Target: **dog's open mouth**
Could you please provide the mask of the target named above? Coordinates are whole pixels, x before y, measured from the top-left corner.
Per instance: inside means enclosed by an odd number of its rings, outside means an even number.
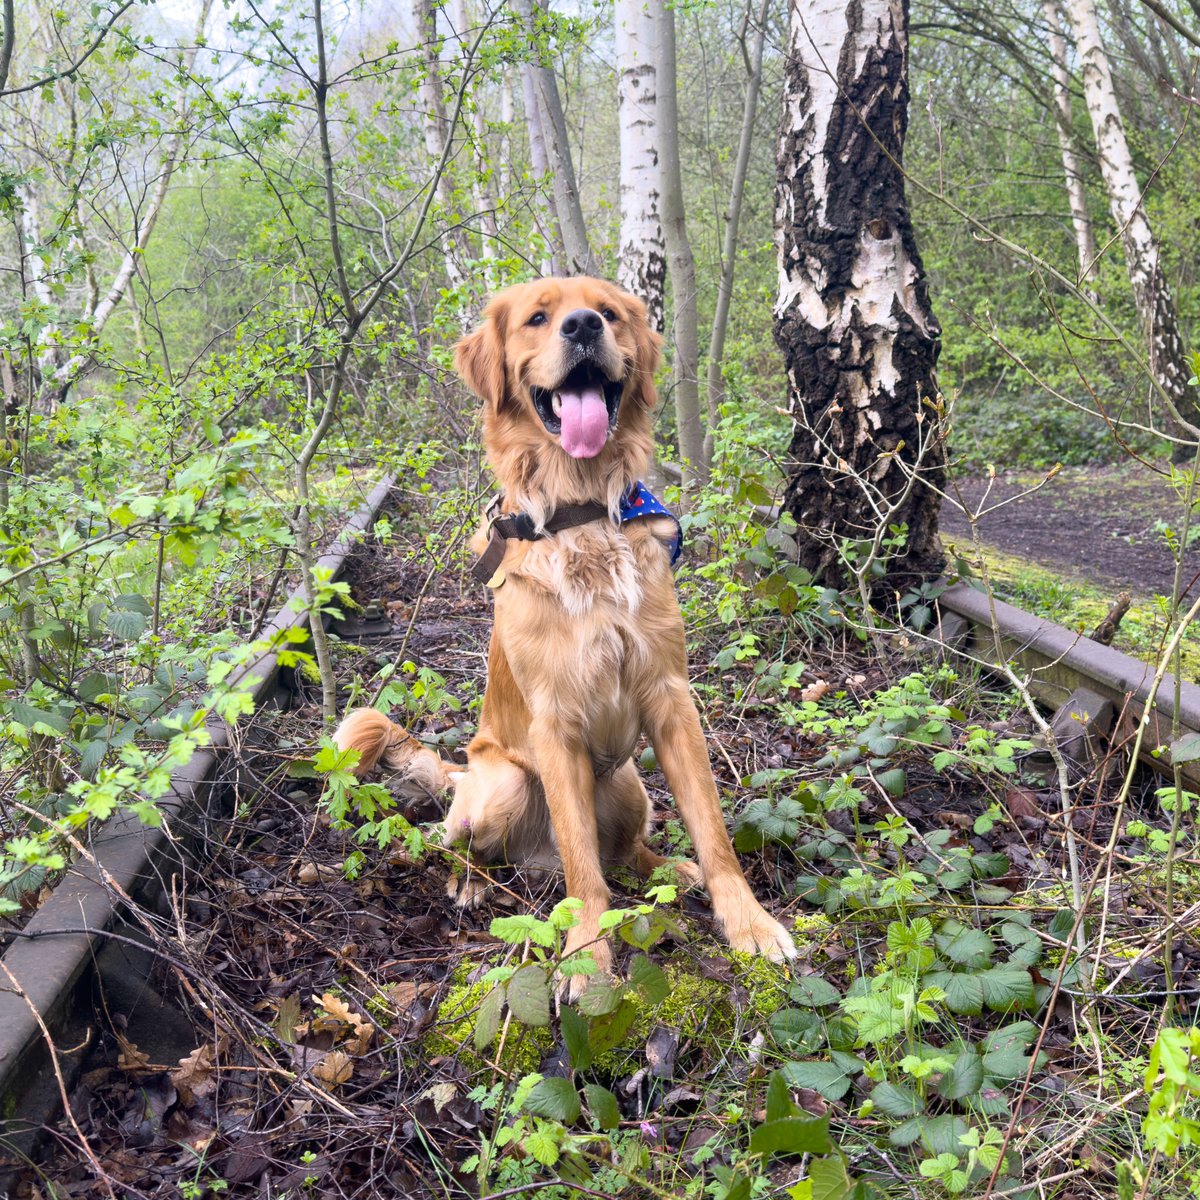
[[[615,429],[623,390],[623,381],[611,380],[593,363],[582,363],[573,369],[554,390],[531,385],[530,392],[537,413],[548,432],[559,437],[564,450],[575,458],[593,458],[602,450],[611,431]]]

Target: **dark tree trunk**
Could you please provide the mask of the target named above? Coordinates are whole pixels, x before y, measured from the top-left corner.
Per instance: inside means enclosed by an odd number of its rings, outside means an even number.
[[[930,305],[923,268],[915,245],[901,166],[907,119],[907,4],[902,0],[853,0],[847,5],[818,0],[791,0],[789,49],[779,150],[776,216],[780,287],[775,316],[775,338],[786,358],[795,426],[785,503],[799,524],[800,561],[821,583],[839,583],[848,576],[842,552],[848,542],[880,554],[885,593],[940,573],[945,561],[936,528],[945,457],[936,370],[940,331]],[[882,542],[892,525],[908,526],[903,548],[889,551]]]

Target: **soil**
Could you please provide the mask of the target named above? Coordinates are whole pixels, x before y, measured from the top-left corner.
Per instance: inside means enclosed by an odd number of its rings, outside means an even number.
[[[964,510],[983,514],[979,522],[980,537],[987,545],[1115,592],[1127,590],[1137,594],[1171,595],[1176,567],[1160,523],[1179,527],[1183,506],[1168,480],[1137,464],[1129,467],[1067,468],[1051,479],[1028,473],[997,476],[994,480],[974,479],[956,482],[950,494],[961,499],[961,504],[943,503],[940,523],[944,542],[965,552],[970,546],[970,530]],[[1200,542],[1194,542],[1185,558],[1184,585],[1194,591],[1200,571]]]

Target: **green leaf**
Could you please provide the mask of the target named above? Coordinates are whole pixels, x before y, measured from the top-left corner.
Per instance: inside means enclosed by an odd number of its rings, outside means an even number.
[[[769,1023],[772,1034],[779,1048],[786,1053],[794,1054],[811,1053],[819,1049],[826,1040],[824,1020],[816,1014],[793,1008],[778,1010],[770,1016]]]
[[[583,1089],[590,1111],[602,1130],[612,1130],[618,1128],[620,1121],[620,1113],[617,1099],[611,1091],[597,1084],[586,1084]]]
[[[567,1049],[573,1069],[581,1071],[589,1068],[594,1058],[594,1051],[590,1039],[590,1030],[588,1021],[574,1009],[568,1006],[563,1006],[560,1013],[560,1020],[564,1043]]]
[[[152,615],[152,608],[148,600],[140,594],[122,594],[115,597],[111,604],[112,608],[122,611],[140,614],[147,617]]]
[[[11,700],[8,705],[10,715],[16,722],[32,732],[53,735],[66,735],[70,728],[68,720],[59,714],[29,705],[21,701]]]
[[[534,944],[547,948],[554,947],[556,932],[549,922],[540,920],[529,914],[518,914],[513,916],[494,918],[490,926],[490,934],[510,944],[519,945],[528,940]]]
[[[140,637],[145,631],[147,627],[147,620],[143,613],[114,609],[105,614],[104,625],[121,641],[133,641]]]
[[[890,795],[895,798],[902,796],[907,786],[906,773],[902,768],[890,768],[876,774],[875,781]]]
[[[508,981],[506,994],[509,1008],[514,1016],[524,1024],[539,1027],[548,1025],[550,1021],[550,987],[545,968],[537,964],[529,963],[519,968]]]
[[[848,1174],[845,1162],[840,1155],[832,1155],[816,1159],[808,1165],[808,1177],[811,1184],[810,1200],[843,1200],[850,1195],[853,1183]]]
[[[629,979],[630,984],[639,991],[649,1005],[656,1006],[662,1003],[670,993],[670,985],[664,972],[646,956],[640,955],[634,959],[630,972]]]
[[[849,1090],[855,1076],[861,1069],[861,1064],[855,1059],[857,1070],[849,1071],[833,1062],[807,1061],[788,1063],[781,1069],[787,1080],[792,1086],[813,1089],[830,1101],[840,1100]]]
[[[995,949],[992,939],[979,930],[962,924],[956,920],[951,919],[944,922],[935,940],[935,945],[944,956],[960,966],[976,970],[987,967],[991,964]]]
[[[1172,743],[1169,748],[1170,762],[1174,765],[1200,760],[1200,733],[1192,732]]]
[[[986,1006],[994,1011],[1001,1012],[1016,1008],[1027,1010],[1035,1008],[1034,984],[1028,970],[1016,967],[1002,965],[993,968],[978,975],[983,991],[983,999]]]
[[[578,1009],[586,1015],[594,1017],[612,1012],[620,1003],[624,995],[624,988],[603,975],[597,975],[590,980],[578,1001]]]
[[[91,672],[78,685],[77,689],[81,698],[88,703],[93,703],[102,695],[114,695],[120,692],[120,680],[118,676],[112,673],[98,672]]]
[[[771,1122],[797,1115],[797,1107],[792,1100],[786,1078],[781,1071],[773,1071],[768,1080],[766,1100],[766,1121]]]
[[[89,740],[84,746],[80,757],[79,772],[85,779],[93,780],[109,747],[108,740],[101,738]]]
[[[493,987],[482,1000],[477,1013],[474,1034],[474,1043],[477,1050],[482,1051],[493,1042],[499,1030],[504,996],[502,987]]]
[[[578,1093],[575,1087],[569,1080],[561,1078],[543,1078],[531,1091],[524,1104],[526,1111],[555,1120],[570,1123],[577,1119],[580,1113],[580,1102]]]
[[[829,1120],[827,1116],[815,1118],[789,1117],[767,1122],[752,1132],[749,1149],[752,1154],[826,1154],[833,1148],[828,1131]]]
[[[961,1147],[960,1138],[967,1133],[969,1127],[967,1121],[961,1117],[947,1114],[920,1122],[920,1139],[922,1143],[931,1154],[951,1153],[957,1156]]]
[[[539,1163],[544,1166],[553,1166],[558,1160],[560,1156],[559,1140],[553,1131],[553,1127],[547,1128],[543,1127],[525,1136],[521,1143],[525,1150]]]
[[[973,1050],[966,1050],[958,1055],[953,1066],[944,1076],[937,1088],[939,1094],[948,1100],[960,1100],[978,1093],[984,1082],[984,1068],[980,1055]]]
[[[978,975],[962,972],[938,971],[926,975],[925,982],[929,985],[941,988],[945,994],[945,1004],[950,1011],[963,1015],[979,1015],[983,1008],[983,985]]]
[[[870,1093],[870,1098],[876,1107],[887,1116],[895,1118],[909,1118],[924,1111],[924,1103],[915,1090],[909,1087],[888,1082],[884,1082],[876,1086]]]
[[[618,1007],[611,1012],[594,1018],[591,1024],[590,1037],[592,1049],[595,1054],[603,1054],[620,1044],[628,1032],[639,1012],[639,1007],[626,997]]]
[[[795,1005],[804,1008],[817,1008],[838,1003],[841,998],[840,992],[820,975],[807,975],[799,978],[789,990],[789,997]]]

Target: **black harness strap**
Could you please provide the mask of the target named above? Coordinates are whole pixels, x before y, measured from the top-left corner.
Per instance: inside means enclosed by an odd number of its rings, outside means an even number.
[[[492,520],[489,529],[489,542],[484,552],[471,568],[472,575],[480,584],[486,584],[493,578],[503,559],[508,539],[528,541],[541,540],[562,530],[610,518],[609,510],[599,502],[565,506],[555,511],[546,522],[543,531],[539,532],[527,513],[502,514]]]

